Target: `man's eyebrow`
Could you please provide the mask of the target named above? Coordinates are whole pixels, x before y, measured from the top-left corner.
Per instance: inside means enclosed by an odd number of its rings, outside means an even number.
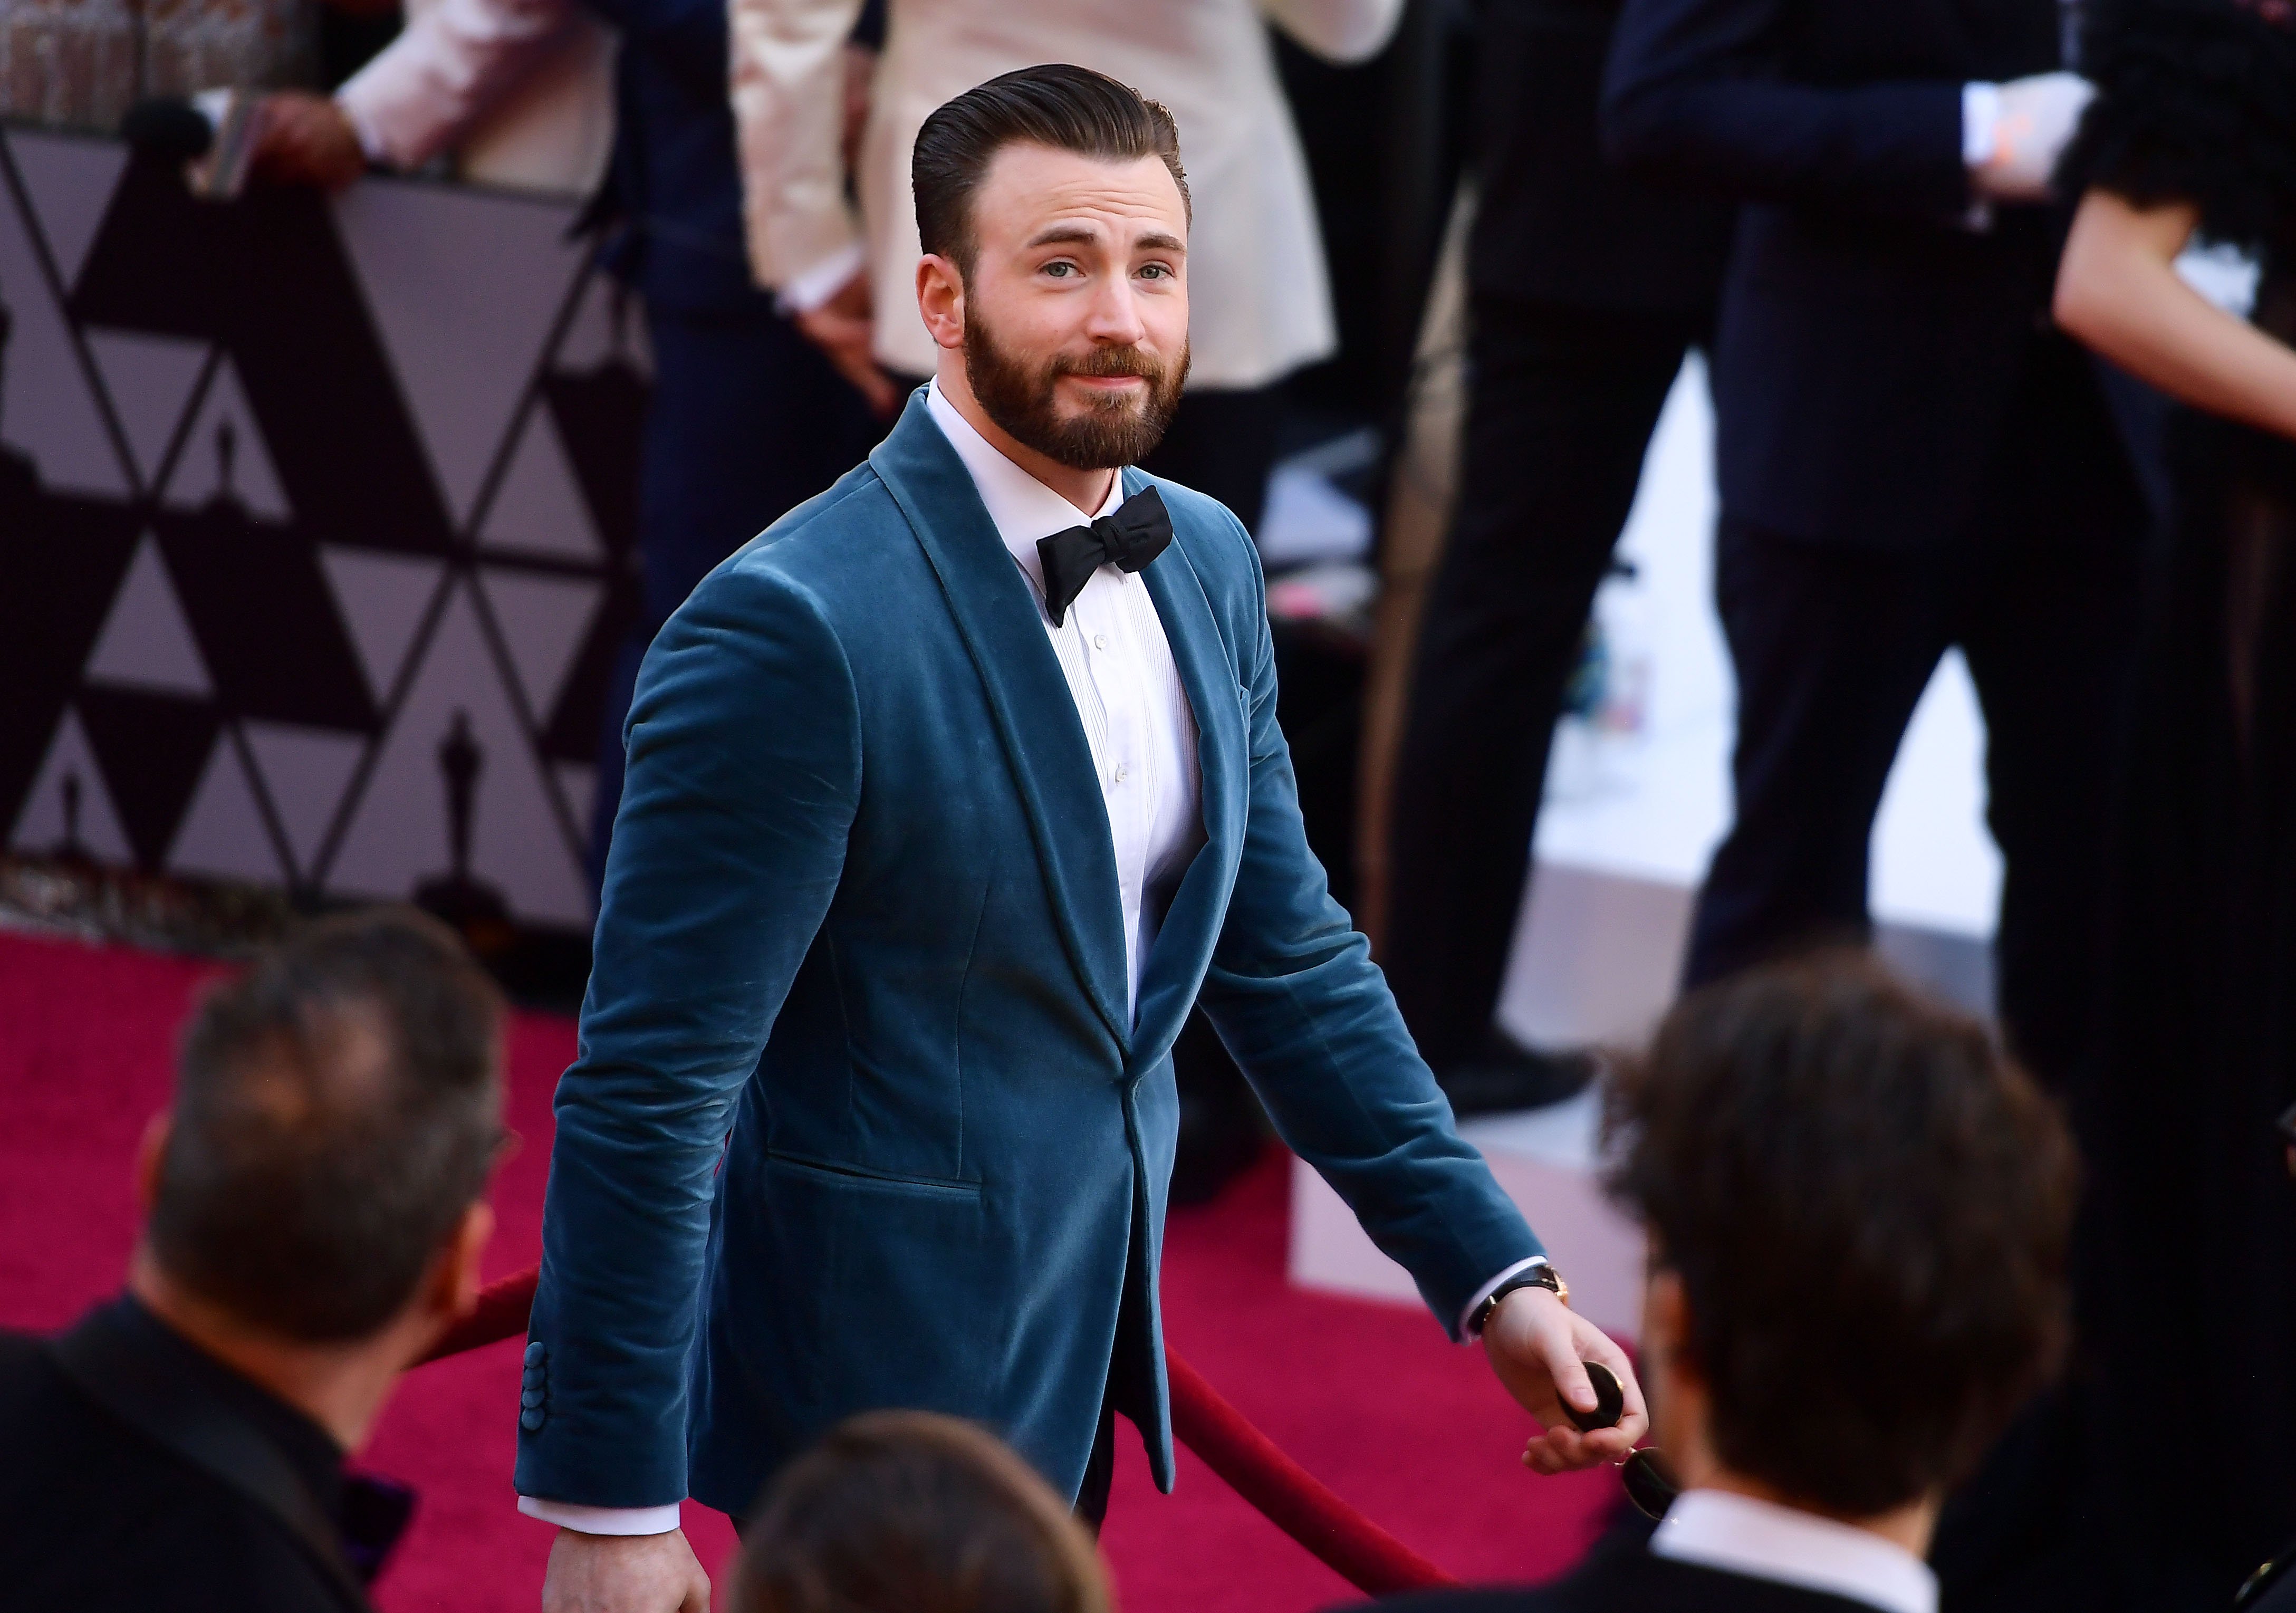
[[[1062,223],[1046,226],[1025,242],[1025,250],[1056,244],[1097,245],[1103,238],[1098,225],[1084,223]],[[1154,231],[1142,236],[1134,242],[1135,249],[1160,251],[1185,252],[1185,243],[1184,240],[1167,232]]]
[[[1100,231],[1089,224],[1066,223],[1048,226],[1029,239],[1025,247],[1031,248],[1052,244],[1091,244],[1100,241]]]

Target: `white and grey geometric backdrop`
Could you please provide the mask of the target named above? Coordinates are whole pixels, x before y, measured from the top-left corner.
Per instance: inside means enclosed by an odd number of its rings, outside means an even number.
[[[365,181],[340,201],[274,189],[225,205],[191,200],[174,174],[109,142],[0,127],[0,830],[16,850],[77,848],[110,864],[269,882],[322,895],[400,897],[456,871],[449,774],[469,799],[465,872],[528,923],[586,926],[592,912],[583,865],[600,704],[614,651],[634,612],[631,551],[644,359],[558,205],[414,182]]]

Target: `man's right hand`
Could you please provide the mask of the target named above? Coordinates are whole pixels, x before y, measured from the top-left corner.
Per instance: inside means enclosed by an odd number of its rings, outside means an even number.
[[[602,1535],[561,1528],[551,1550],[542,1596],[543,1613],[709,1613],[711,1584],[681,1530],[647,1535]]]
[[[794,317],[799,330],[827,354],[837,371],[859,391],[880,418],[890,418],[899,402],[898,389],[876,363],[873,354],[873,319],[870,288],[865,268],[857,274],[826,301]]]
[[[260,176],[276,183],[315,185],[331,192],[339,192],[357,180],[365,169],[365,158],[355,129],[339,104],[328,97],[301,91],[283,91],[266,95],[258,109],[253,168]]]

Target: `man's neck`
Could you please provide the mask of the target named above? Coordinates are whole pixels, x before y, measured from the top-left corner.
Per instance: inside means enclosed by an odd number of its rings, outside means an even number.
[[[409,1355],[394,1326],[374,1339],[341,1345],[316,1345],[284,1339],[249,1326],[171,1279],[145,1248],[136,1250],[127,1281],[128,1292],[183,1339],[317,1423],[348,1453],[362,1446]]]
[[[1874,1535],[1918,1558],[1925,1558],[1936,1524],[1939,1504],[1937,1498],[1926,1496],[1909,1504],[1876,1515],[1851,1516],[1791,1498],[1764,1482],[1717,1466],[1697,1478],[1693,1487],[1726,1492],[1800,1511]]]
[[[1018,441],[991,419],[972,390],[961,353],[944,353],[934,381],[939,392],[993,447],[1089,518],[1096,514],[1107,502],[1118,469],[1114,467],[1078,470],[1063,464]]]

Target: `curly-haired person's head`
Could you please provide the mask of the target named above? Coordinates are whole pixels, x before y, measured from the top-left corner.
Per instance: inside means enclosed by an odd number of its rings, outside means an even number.
[[[1656,1404],[1662,1443],[1682,1439],[1685,1415],[1712,1462],[1793,1505],[1842,1519],[1873,1518],[1935,1496],[1964,1476],[2058,1363],[2066,1331],[2066,1265],[2077,1181],[2074,1152],[2059,1115],[1980,1023],[1921,998],[1863,956],[1839,954],[1752,971],[1685,998],[1664,1020],[1646,1056],[1624,1072],[1611,1097],[1612,1191],[1647,1227],[1652,1265],[1645,1370],[1683,1405]]]

